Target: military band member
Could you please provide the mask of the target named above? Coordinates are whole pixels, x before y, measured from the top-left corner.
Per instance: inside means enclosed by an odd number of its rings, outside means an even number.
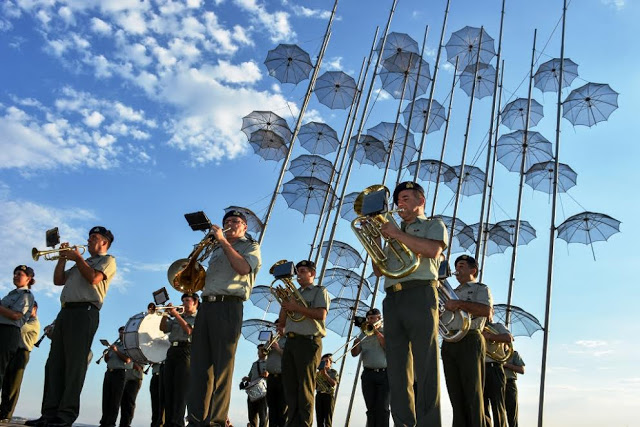
[[[112,232],[101,226],[95,226],[89,232],[87,247],[90,257],[85,260],[77,249],[62,251],[55,268],[53,281],[56,286],[63,286],[60,298],[62,307],[55,321],[50,352],[45,368],[45,393],[43,393],[42,415],[40,419],[28,421],[28,425],[40,425],[44,423],[52,427],[70,426],[78,416],[80,408],[80,397],[88,365],[87,360],[99,321],[99,313],[110,284],[116,272],[116,259],[107,253],[114,240]],[[72,268],[65,270],[67,260],[76,262]],[[68,248],[69,244],[65,242],[60,247]]]
[[[267,424],[267,396],[253,401],[247,397],[248,415],[249,422],[247,427],[265,427]],[[257,347],[258,353],[258,360],[253,363],[247,376],[243,377],[243,382],[247,382],[250,383],[261,378],[268,378],[268,373],[266,365],[267,356],[263,351],[264,345],[260,343]]]
[[[319,368],[316,377],[316,418],[318,427],[331,427],[335,401],[335,390],[339,380],[339,376],[336,370],[331,368],[332,362],[332,354],[326,354],[322,356]]]
[[[161,319],[160,330],[169,333],[169,339],[171,346],[168,351],[164,365],[162,379],[162,392],[165,417],[164,426],[183,427],[189,387],[190,382],[191,348],[191,337],[196,317],[199,299],[196,293],[184,293],[181,299],[184,311],[181,315],[170,303],[168,313],[173,319],[166,316]]]
[[[505,393],[506,379],[503,367],[503,362],[499,362],[488,356],[485,356],[485,367],[484,388],[483,392],[484,402],[485,419],[488,426],[501,427],[507,427],[507,417],[505,405]],[[487,330],[483,331],[483,335],[486,341],[491,341],[503,343],[511,343],[513,338],[509,331],[502,323],[492,322],[493,309],[488,323],[498,334],[491,333]],[[493,418],[491,416],[492,412]]]
[[[269,374],[267,378],[267,399],[269,422],[269,427],[285,427],[286,415],[287,406],[285,400],[284,389],[282,381],[282,357],[286,343],[286,337],[282,336],[273,343],[268,353],[266,364],[266,369]],[[279,319],[276,319],[275,324],[279,325]]]
[[[492,305],[492,298],[488,287],[476,281],[478,267],[474,258],[463,254],[455,260],[456,279],[461,284],[455,290],[458,300],[453,299],[446,302],[444,307],[450,311],[464,310],[473,318],[468,332],[460,341],[454,342],[442,341],[442,359],[447,387],[453,411],[453,426],[475,426],[484,427],[483,383],[484,373],[485,341],[482,334],[486,319],[489,315]],[[449,327],[454,332],[460,329],[462,326],[461,322],[457,325],[453,324]]]
[[[282,301],[278,325],[279,331],[285,333],[287,341],[282,360],[283,383],[287,407],[287,426],[306,426],[311,427],[313,423],[313,414],[315,383],[315,373],[320,361],[322,346],[322,339],[326,334],[325,320],[330,304],[329,295],[325,288],[313,285],[316,272],[315,263],[311,261],[305,260],[297,264],[297,280],[300,285],[299,292],[307,303],[307,308],[295,301]],[[287,316],[287,312],[299,313],[305,316],[304,320],[297,322],[293,321]]]
[[[100,427],[115,427],[125,386],[126,378],[126,370],[128,366],[132,367],[131,358],[126,354],[123,343],[125,327],[121,326],[118,331],[119,337],[105,352],[104,359],[106,363],[106,370],[103,382],[102,405],[102,417],[100,421]]]
[[[201,426],[217,425],[224,426],[228,415],[231,393],[235,354],[241,331],[243,312],[243,302],[247,300],[254,285],[256,275],[261,265],[260,249],[259,244],[246,234],[247,226],[246,217],[239,211],[234,210],[224,214],[222,227],[230,229],[225,232],[217,224],[212,227],[210,234],[217,242],[211,254],[204,289],[202,293],[202,303],[199,308],[192,336],[191,373],[188,400],[189,423]]]
[[[351,353],[354,357],[360,355],[363,367],[363,372],[361,376],[362,384],[362,391],[367,409],[367,427],[389,427],[390,404],[389,385],[387,374],[387,363],[385,349],[385,341],[384,330],[382,326],[377,326],[381,320],[381,313],[376,307],[368,311],[366,315],[366,324],[374,330],[372,336],[361,333],[355,341]]]
[[[160,363],[153,363],[151,369],[151,378],[149,387],[151,406],[151,427],[162,427],[164,424],[164,411],[162,387],[162,373],[164,369],[164,362]]]
[[[143,376],[143,368],[140,364],[133,362],[128,364],[125,370],[125,382],[120,404],[120,418],[119,427],[130,427],[134,416],[137,396],[142,384]]]
[[[391,396],[391,412],[396,425],[441,426],[439,386],[437,329],[438,320],[436,290],[441,253],[448,246],[448,235],[444,224],[440,219],[428,220],[424,214],[425,196],[421,186],[412,182],[403,182],[397,186],[393,194],[394,202],[400,210],[399,214],[402,219],[401,228],[397,228],[393,223],[387,222],[380,229],[386,238],[393,238],[403,243],[420,258],[419,268],[412,273],[400,279],[385,278],[386,297],[383,302],[385,328],[387,365]],[[395,259],[387,247],[388,266],[392,271],[401,262]],[[415,374],[417,400],[411,385]],[[374,263],[374,273],[379,277],[381,273]]]
[[[506,378],[505,397],[505,403],[508,423],[509,427],[518,427],[518,391],[516,383],[517,378],[517,374],[525,375],[525,364],[518,352],[515,349],[511,357],[504,365],[504,369]]]

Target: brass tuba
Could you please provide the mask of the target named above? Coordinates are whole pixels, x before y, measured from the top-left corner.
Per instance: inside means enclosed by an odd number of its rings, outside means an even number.
[[[392,215],[393,211],[387,211],[387,201],[389,194],[389,189],[382,185],[373,185],[368,187],[358,195],[354,203],[354,210],[358,216],[351,224],[352,229],[377,267],[384,276],[391,278],[400,278],[405,277],[414,272],[419,267],[420,261],[419,256],[414,253],[403,243],[395,239],[385,239],[389,254],[398,261],[399,266],[393,270],[389,265],[389,258],[380,243],[382,236],[380,229],[383,224],[390,222],[398,226]],[[374,208],[369,207],[367,202],[373,201]],[[366,209],[362,208],[367,204]]]
[[[285,260],[280,260],[273,265],[269,270],[270,274],[274,274],[275,278],[271,283],[270,290],[275,299],[279,302],[294,300],[305,307],[308,307],[308,304],[296,287],[292,280],[293,274],[293,265],[291,264],[290,273],[284,274],[278,274],[276,268],[280,266],[286,267],[284,265],[291,262]],[[288,318],[295,322],[300,322],[307,317],[303,315],[295,312],[287,312]],[[279,279],[285,286],[274,286]]]
[[[499,363],[504,363],[512,356],[513,352],[513,343],[511,342],[508,343],[488,340],[486,340],[486,349],[485,354]],[[492,334],[497,335],[501,333],[488,324],[484,326],[484,330]]]
[[[449,342],[458,342],[466,335],[471,325],[471,316],[466,312],[462,310],[458,310],[454,312],[444,309],[445,301],[459,299],[453,289],[446,280],[439,280],[438,293],[439,327],[440,334],[443,340]],[[460,326],[457,331],[452,329],[452,326]]]

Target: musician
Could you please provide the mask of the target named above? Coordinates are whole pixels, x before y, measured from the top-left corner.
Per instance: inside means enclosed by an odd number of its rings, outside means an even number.
[[[472,318],[469,330],[463,338],[456,342],[442,341],[442,359],[447,387],[453,411],[453,426],[477,426],[484,427],[483,383],[484,371],[485,341],[482,335],[486,319],[490,313],[492,305],[492,298],[489,288],[485,285],[477,282],[478,267],[475,258],[463,254],[455,260],[456,279],[460,284],[454,291],[459,299],[446,300],[445,307],[448,311],[465,310]],[[461,320],[457,319],[459,323],[450,325],[451,332],[456,332],[462,327]]]
[[[487,425],[497,427],[507,427],[507,417],[505,405],[505,395],[506,379],[503,367],[503,363],[495,360],[487,355],[485,358],[485,367],[484,388],[483,392],[485,417]],[[488,324],[499,334],[494,334],[486,330],[482,332],[485,340],[503,343],[511,343],[513,338],[509,331],[503,324],[492,321],[493,313],[492,308]],[[494,415],[491,419],[491,411]],[[493,424],[491,422],[492,418]]]
[[[5,371],[2,386],[2,400],[0,404],[0,422],[8,422],[10,421],[19,397],[21,385],[25,369],[30,357],[30,353],[38,339],[40,334],[40,324],[37,315],[37,304],[34,300],[29,319],[20,329],[21,339],[17,350],[9,362]]]
[[[143,378],[143,367],[139,364],[135,362],[132,362],[126,366],[125,373],[125,382],[120,403],[120,418],[119,427],[130,427],[134,416],[137,396],[141,387]]]
[[[192,336],[191,377],[188,398],[189,422],[195,425],[207,426],[211,423],[225,425],[229,409],[235,353],[241,332],[243,312],[243,302],[247,300],[254,284],[256,275],[261,265],[260,245],[246,234],[247,220],[242,212],[233,210],[226,213],[223,218],[223,227],[230,229],[225,232],[218,225],[213,225],[210,234],[217,242],[211,254],[202,297],[203,301],[198,311]]]
[[[115,427],[126,382],[126,370],[128,366],[132,368],[132,362],[130,357],[126,354],[123,343],[125,327],[121,326],[118,330],[119,334],[119,338],[109,347],[105,351],[104,359],[107,365],[103,383],[102,406],[102,417],[100,421],[100,427]]]
[[[311,427],[313,423],[313,415],[315,380],[315,373],[320,361],[322,346],[322,339],[326,334],[325,320],[330,303],[329,295],[325,288],[313,285],[316,273],[316,267],[314,262],[307,260],[297,262],[297,280],[300,285],[299,292],[307,303],[306,307],[294,300],[282,301],[278,325],[279,332],[284,333],[287,339],[282,359],[282,370],[285,398],[287,405],[287,426],[304,426]],[[305,316],[304,320],[295,322],[287,316],[287,312],[299,313]]]
[[[319,368],[316,377],[316,418],[318,427],[331,427],[335,401],[335,388],[339,380],[339,376],[336,370],[331,368],[332,362],[332,354],[326,354],[322,356]]]
[[[373,335],[366,335],[362,332],[356,339],[350,354],[355,357],[359,355],[363,366],[363,372],[361,376],[362,384],[362,391],[367,409],[367,427],[389,427],[390,409],[389,383],[387,373],[387,362],[385,350],[385,339],[383,326],[379,326],[381,319],[381,312],[376,308],[372,308],[366,314],[366,324],[373,329]]]
[[[284,390],[282,380],[282,357],[286,343],[286,337],[283,336],[273,342],[267,356],[266,365],[266,369],[269,375],[267,377],[267,399],[269,422],[269,427],[284,427],[286,420],[286,412],[287,408],[285,400]],[[277,328],[280,319],[276,319],[275,323]]]
[[[438,320],[436,290],[441,253],[448,246],[448,235],[444,224],[440,219],[429,220],[424,214],[425,197],[423,188],[415,182],[403,182],[396,187],[393,194],[394,202],[400,210],[399,214],[402,219],[401,228],[397,228],[393,222],[387,222],[380,228],[384,237],[397,239],[420,257],[420,265],[416,271],[401,279],[385,278],[386,297],[383,302],[385,325],[386,351],[391,400],[391,412],[396,425],[436,426],[441,424],[439,388],[437,327]],[[398,268],[399,261],[386,248],[389,269]],[[418,400],[411,385],[415,374]],[[374,263],[374,273],[379,277],[381,273]]]
[[[59,259],[55,267],[53,281],[56,286],[63,286],[60,298],[62,307],[56,319],[49,356],[45,368],[45,390],[43,394],[42,415],[39,419],[27,421],[26,425],[37,426],[45,423],[52,427],[70,426],[78,417],[80,406],[80,397],[88,364],[87,359],[99,321],[99,313],[110,284],[116,272],[116,259],[107,253],[114,240],[113,232],[101,226],[97,226],[90,229],[87,247],[90,257],[85,260],[77,249],[61,251]],[[72,268],[65,270],[67,261],[76,262]],[[60,248],[68,248],[69,244],[64,242]]]
[[[504,368],[506,378],[505,397],[505,405],[507,414],[507,418],[509,427],[518,427],[518,391],[516,383],[517,378],[517,374],[525,375],[525,364],[518,352],[514,350],[512,355],[503,366]]]
[[[150,393],[151,407],[152,412],[151,427],[162,427],[165,419],[165,414],[163,401],[162,384],[164,366],[164,362],[152,364],[152,375],[149,388]]]
[[[3,380],[5,373],[7,367],[19,348],[21,339],[21,328],[29,319],[34,303],[34,299],[28,287],[35,282],[33,269],[25,265],[18,265],[13,272],[13,283],[15,288],[6,295],[0,302],[0,341],[2,345],[0,348],[0,389],[3,385]]]
[[[252,401],[248,396],[247,400],[249,421],[248,426],[255,427],[265,427],[267,424],[267,397],[265,397]],[[243,377],[243,382],[251,383],[261,378],[268,378],[269,375],[267,370],[266,363],[267,355],[263,352],[264,344],[260,344],[257,346],[258,352],[258,360],[253,363],[247,376]]]
[[[174,318],[164,316],[161,321],[160,328],[163,332],[169,333],[169,340],[171,344],[165,360],[162,379],[163,395],[163,405],[165,413],[165,426],[184,426],[184,416],[187,404],[187,394],[190,382],[191,348],[191,337],[196,317],[199,298],[196,293],[184,293],[181,298],[184,311],[182,315],[169,303],[168,314]]]

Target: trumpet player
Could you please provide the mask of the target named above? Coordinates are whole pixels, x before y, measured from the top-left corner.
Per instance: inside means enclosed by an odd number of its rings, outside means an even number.
[[[125,375],[127,367],[131,367],[131,358],[126,354],[123,343],[125,328],[126,327],[122,326],[118,328],[119,338],[105,350],[104,359],[106,363],[106,370],[103,383],[102,406],[102,417],[100,421],[100,427],[115,427],[125,387],[126,379]]]
[[[483,394],[484,362],[486,348],[482,332],[486,320],[490,313],[492,305],[492,298],[489,288],[485,285],[477,282],[478,267],[475,259],[464,254],[456,259],[455,264],[456,278],[460,285],[454,290],[459,299],[446,300],[445,309],[450,311],[465,310],[472,318],[468,332],[462,339],[456,342],[442,341],[442,359],[447,387],[453,411],[453,426],[485,427]],[[458,325],[452,324],[450,328],[454,331],[461,328],[463,324]]]
[[[325,320],[330,304],[329,294],[324,287],[314,286],[316,271],[315,263],[307,260],[296,263],[297,279],[300,286],[299,292],[307,303],[306,307],[294,300],[285,301],[281,302],[281,309],[279,317],[278,330],[287,337],[287,342],[282,359],[282,370],[285,399],[287,406],[287,426],[304,426],[311,427],[313,423],[313,416],[315,381],[315,373],[320,361],[322,346],[322,339],[326,334]],[[295,322],[288,317],[287,312],[298,313],[305,316],[304,320]]]
[[[277,337],[273,337],[271,346],[267,353],[266,368],[269,375],[267,377],[267,400],[269,421],[268,425],[271,427],[284,427],[286,420],[286,412],[287,408],[282,380],[282,358],[286,342],[286,337],[278,335]],[[280,319],[276,319],[275,323],[277,328]]]
[[[440,219],[428,220],[424,214],[425,199],[423,187],[413,182],[402,182],[393,191],[393,200],[398,209],[402,221],[400,229],[391,222],[383,224],[380,230],[383,236],[400,241],[421,258],[419,265],[414,272],[400,279],[386,278],[384,283],[386,296],[383,302],[383,310],[385,321],[386,353],[391,401],[391,411],[395,424],[410,426],[441,426],[439,387],[437,327],[438,322],[436,290],[441,253],[448,246],[448,235],[444,224]],[[386,253],[391,270],[397,267],[400,261],[393,257],[387,245]],[[413,391],[414,373],[418,399],[416,399]],[[379,277],[382,273],[374,263],[374,273]]]
[[[484,391],[483,389],[485,418],[487,426],[502,427],[507,427],[507,417],[505,403],[505,395],[506,379],[503,364],[504,362],[497,361],[486,354],[485,361]],[[513,338],[508,329],[502,324],[497,322],[493,322],[493,310],[492,308],[489,319],[488,324],[496,334],[485,330],[481,333],[486,341],[491,341],[499,343],[511,343]]]
[[[335,388],[339,380],[338,372],[332,368],[332,354],[326,354],[322,356],[316,377],[316,418],[318,427],[331,427],[335,403]]]
[[[354,357],[360,356],[363,367],[363,372],[361,376],[362,384],[362,391],[367,409],[367,427],[389,427],[390,409],[389,383],[387,373],[387,362],[385,348],[385,339],[383,327],[381,325],[381,312],[376,308],[372,308],[366,314],[366,327],[373,332],[368,336],[363,331],[355,341],[350,353]]]
[[[208,234],[218,242],[211,254],[202,296],[202,302],[197,313],[192,336],[191,366],[190,383],[188,397],[188,422],[194,426],[225,425],[229,409],[235,353],[241,332],[243,312],[243,302],[248,299],[261,264],[260,245],[247,234],[247,219],[241,211],[231,210],[225,214],[222,221],[224,229],[214,224]]]

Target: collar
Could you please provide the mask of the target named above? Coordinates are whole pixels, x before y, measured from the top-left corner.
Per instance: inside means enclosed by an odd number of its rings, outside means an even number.
[[[420,222],[425,221],[428,219],[425,215],[424,213],[419,215],[411,222],[401,221],[404,224],[408,225],[412,224],[416,222]]]
[[[24,287],[15,288],[14,291],[30,293],[28,286],[22,286]]]

